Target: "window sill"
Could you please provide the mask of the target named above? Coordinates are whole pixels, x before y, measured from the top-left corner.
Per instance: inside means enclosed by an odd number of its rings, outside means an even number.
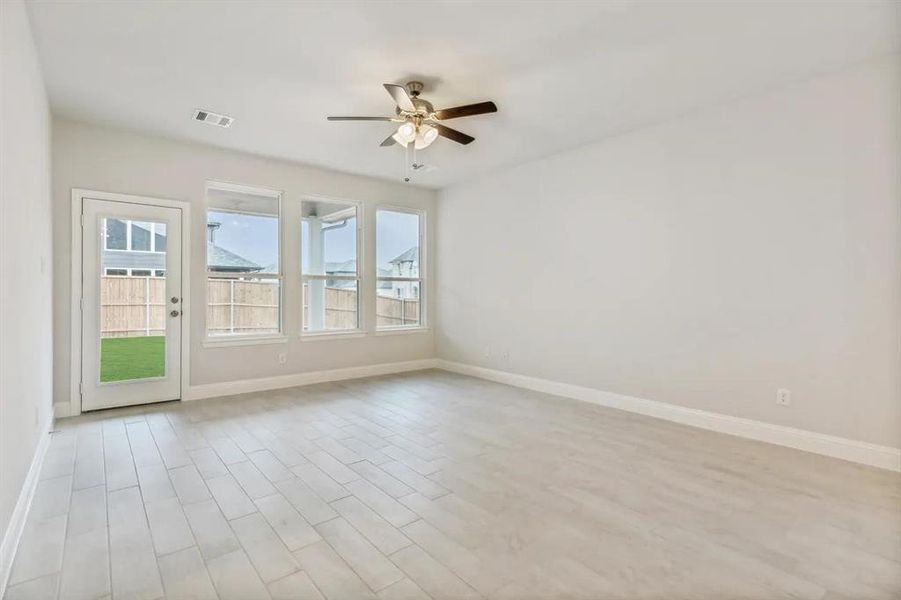
[[[416,327],[403,327],[391,328],[377,329],[375,333],[376,336],[385,336],[407,334],[427,333],[431,331],[429,327],[418,326]]]
[[[232,337],[222,336],[222,338],[207,338],[202,342],[203,347],[209,348],[259,345],[285,343],[289,340],[287,336],[279,334],[280,335],[252,336],[243,336],[237,335]]]
[[[348,339],[362,338],[367,336],[367,333],[361,330],[348,330],[346,331],[327,331],[319,332],[301,333],[299,337],[303,342],[314,341],[322,341]]]

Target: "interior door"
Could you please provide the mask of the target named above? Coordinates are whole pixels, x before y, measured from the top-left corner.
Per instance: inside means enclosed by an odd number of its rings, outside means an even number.
[[[182,210],[175,208],[84,198],[82,206],[83,244],[82,253],[82,367],[81,390],[83,411],[180,399],[182,314]]]

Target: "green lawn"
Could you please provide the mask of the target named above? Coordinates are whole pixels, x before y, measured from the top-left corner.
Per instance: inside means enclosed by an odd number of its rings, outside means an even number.
[[[102,338],[101,343],[101,382],[108,382],[156,377],[162,377],[165,373],[165,336],[148,336],[142,337]]]

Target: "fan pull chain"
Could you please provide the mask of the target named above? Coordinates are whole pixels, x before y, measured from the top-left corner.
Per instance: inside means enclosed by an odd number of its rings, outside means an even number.
[[[411,148],[412,144],[408,144],[405,149],[404,156],[404,182],[408,183],[411,181],[410,172],[410,160]]]

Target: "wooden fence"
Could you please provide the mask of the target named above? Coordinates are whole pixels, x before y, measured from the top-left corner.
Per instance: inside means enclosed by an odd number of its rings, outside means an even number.
[[[103,276],[101,280],[101,337],[127,337],[165,334],[166,309],[165,278],[149,277]],[[228,279],[210,279],[208,283],[207,328],[211,335],[278,332],[279,281],[251,281]],[[325,287],[325,327],[330,330],[353,329],[357,327],[357,291],[352,289]],[[376,319],[378,327],[412,325],[419,324],[419,300],[394,298],[378,295],[376,306]],[[308,313],[307,288],[304,284],[303,297],[304,323]]]
[[[104,276],[101,279],[100,293],[101,309],[100,328],[102,337],[125,337],[159,335],[165,334],[166,316],[165,279],[156,277],[140,277]]]
[[[261,280],[253,281],[229,279],[212,279],[208,280],[207,303],[207,330],[210,335],[260,333],[277,333],[279,329],[279,280]]]
[[[325,287],[325,318],[324,325],[326,330],[342,330],[353,329],[357,327],[357,291],[354,289]],[[419,321],[419,299],[404,299],[387,296],[377,295],[376,304],[376,321],[378,327],[394,327],[408,325],[417,325]],[[308,286],[305,282],[303,289],[303,322],[308,323]]]

